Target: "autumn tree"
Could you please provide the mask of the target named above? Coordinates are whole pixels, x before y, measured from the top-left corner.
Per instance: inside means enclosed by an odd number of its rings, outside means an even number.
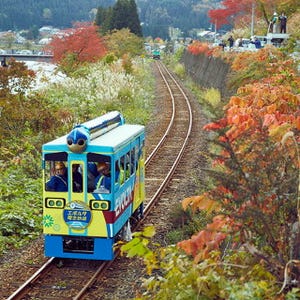
[[[47,106],[38,98],[28,95],[29,92],[35,83],[36,76],[33,70],[28,69],[24,62],[18,62],[12,59],[7,62],[8,67],[2,67],[0,74],[0,103],[1,111],[0,118],[1,120],[0,135],[6,138],[0,141],[2,146],[6,143],[15,139],[17,140],[24,137],[26,130],[27,134],[32,131],[39,132],[43,131],[45,135],[53,127],[52,123],[55,123],[55,116],[51,117]]]
[[[9,32],[11,31],[4,33],[2,37],[2,40],[5,44],[6,42],[7,47],[10,48],[11,48],[13,44],[16,39],[15,33],[13,32]]]
[[[256,8],[254,11],[257,17],[262,18],[265,22],[267,27],[270,21],[272,16],[275,11],[279,12],[284,11],[289,14],[294,13],[297,7],[296,0],[288,0],[284,1],[278,0],[238,0],[225,0],[221,2],[220,8],[210,10],[208,14],[212,23],[217,25],[218,28],[226,24],[232,24],[232,26],[234,22],[239,22],[240,19],[245,18],[249,24],[251,20],[252,8]]]
[[[43,144],[58,133],[59,128],[63,127],[70,115],[70,110],[63,109],[60,103],[56,104],[50,100],[45,98],[43,92],[31,91],[35,84],[36,75],[34,71],[29,69],[24,62],[19,62],[11,59],[6,62],[8,67],[1,67],[0,78],[0,119],[1,123],[0,130],[0,135],[2,138],[0,141],[0,161],[2,162],[0,171],[7,172],[14,169],[13,164],[18,165],[18,174],[26,174],[24,178],[31,177],[35,178],[39,176],[40,172],[40,150]]]
[[[196,261],[204,260],[212,249],[218,249],[229,236],[232,243],[231,247],[239,249],[242,244],[256,259],[262,259],[267,267],[279,280],[283,280],[283,270],[290,260],[296,260],[300,258],[299,247],[299,240],[293,238],[299,230],[299,165],[300,161],[299,152],[300,113],[299,106],[300,79],[295,70],[295,62],[273,47],[267,47],[258,52],[237,55],[232,64],[232,70],[238,73],[235,78],[243,78],[235,96],[232,96],[225,108],[225,116],[221,119],[206,125],[204,129],[216,132],[216,137],[213,141],[214,147],[211,175],[215,180],[216,187],[201,195],[184,199],[183,204],[185,209],[190,207],[195,211],[202,209],[215,211],[215,216],[212,223],[189,240],[180,242],[179,246],[188,253],[194,256]],[[264,65],[264,72],[262,76],[254,78],[246,75],[263,67],[259,65]]]
[[[69,72],[73,71],[76,67],[85,62],[95,62],[101,59],[106,53],[106,49],[103,40],[100,36],[98,32],[98,27],[89,23],[74,23],[74,28],[66,30],[61,34],[54,37],[50,44],[45,47],[48,52],[49,50],[53,52],[53,56],[54,62],[58,64],[65,72]]]
[[[105,41],[107,46],[108,51],[112,53],[119,58],[120,58],[126,54],[128,54],[132,57],[143,54],[145,50],[144,51],[144,46],[143,41],[141,38],[134,34],[130,32],[128,28],[123,28],[125,29],[118,30],[114,30],[110,35],[105,37]]]
[[[0,135],[1,136],[6,138],[1,139],[0,145],[2,146],[9,141],[20,138],[24,133],[23,128],[29,124],[34,112],[33,105],[27,99],[26,93],[31,89],[35,82],[36,77],[34,71],[28,69],[24,62],[18,62],[13,59],[7,60],[7,67],[2,67],[0,74],[0,106],[1,110],[0,117],[1,122]],[[40,119],[40,112],[41,104],[39,102],[37,119]]]
[[[0,98],[4,98],[10,95],[16,94],[20,94],[24,95],[27,90],[29,89],[35,78],[35,74],[34,71],[28,69],[24,62],[18,62],[13,59],[8,60],[6,63],[7,67],[2,67],[0,74]]]

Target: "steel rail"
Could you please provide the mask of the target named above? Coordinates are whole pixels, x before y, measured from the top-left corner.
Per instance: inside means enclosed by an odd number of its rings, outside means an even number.
[[[144,215],[147,215],[157,198],[161,195],[164,189],[170,180],[178,165],[181,159],[191,134],[193,118],[192,115],[192,110],[187,96],[174,77],[162,63],[158,63],[160,73],[163,79],[166,84],[170,94],[172,98],[172,104],[173,108],[172,117],[167,130],[165,134],[162,139],[157,146],[153,151],[149,157],[150,161],[155,154],[154,151],[157,152],[162,143],[165,139],[169,133],[171,127],[174,121],[175,113],[175,99],[169,84],[166,79],[166,78],[162,72],[162,67],[164,69],[179,89],[185,100],[188,107],[189,113],[189,125],[187,133],[183,144],[179,153],[174,161],[172,166],[164,180],[145,208]],[[146,163],[149,162],[147,158]]]
[[[24,283],[10,296],[6,299],[8,300],[19,299],[19,297],[21,297],[27,287],[41,276],[46,269],[49,268],[55,259],[56,258],[52,257],[40,268]]]

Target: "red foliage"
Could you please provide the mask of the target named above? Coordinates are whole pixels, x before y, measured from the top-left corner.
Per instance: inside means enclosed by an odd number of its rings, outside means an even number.
[[[106,53],[106,49],[103,41],[98,32],[98,27],[89,23],[76,23],[74,28],[66,30],[59,35],[56,36],[46,48],[47,51],[52,51],[54,58],[54,62],[59,62],[71,54],[75,56],[75,59],[79,62],[94,62],[102,58]]]
[[[206,130],[217,130],[223,128],[227,126],[227,119],[225,118],[223,118],[217,121],[218,122],[213,122],[208,124],[203,127]]]
[[[243,0],[237,1],[229,0],[225,0],[220,4],[225,8],[214,9],[209,11],[208,14],[210,18],[211,23],[216,24],[216,27],[219,28],[223,25],[227,24],[232,23],[237,16],[243,14],[248,13],[251,11],[251,7],[253,2],[253,0]]]
[[[252,11],[252,6],[254,3],[255,7],[254,13],[256,17],[263,18],[268,24],[268,17],[272,15],[275,7],[279,8],[286,5],[293,5],[292,3],[288,4],[289,1],[275,0],[262,0],[258,1],[248,0],[241,0],[237,1],[231,0],[225,0],[221,2],[221,8],[209,10],[208,14],[212,23],[217,25],[219,29],[222,25],[227,24],[239,23],[240,20],[247,20],[250,22]]]

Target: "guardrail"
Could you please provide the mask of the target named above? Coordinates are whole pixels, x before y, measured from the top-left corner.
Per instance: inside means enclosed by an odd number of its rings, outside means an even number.
[[[1,61],[6,60],[4,61],[8,62],[10,58],[14,58],[17,61],[34,61],[47,62],[51,62],[53,58],[53,55],[39,55],[31,54],[33,55],[17,54],[9,54],[5,53],[7,54],[0,54],[0,59]]]

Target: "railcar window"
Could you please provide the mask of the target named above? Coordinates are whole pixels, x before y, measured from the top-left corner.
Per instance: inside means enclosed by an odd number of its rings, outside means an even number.
[[[120,164],[120,168],[124,175],[123,177],[125,182],[130,176],[130,168],[129,164],[130,160],[130,152],[127,153],[127,154],[121,157]]]
[[[137,157],[136,159],[137,151],[137,146],[135,146],[131,151],[131,159],[132,169],[132,173],[136,172],[137,168],[137,163],[136,165]]]
[[[117,184],[118,182],[121,186],[124,182],[124,173],[121,167],[120,168],[121,163],[120,165],[120,160],[117,160],[115,164],[115,175],[116,173],[115,179],[115,183]]]
[[[89,192],[93,192],[93,191],[95,188],[95,179],[98,175],[97,167],[97,163],[95,162],[88,162],[87,173],[88,191]]]
[[[88,186],[88,192],[101,193],[111,193],[111,182],[114,182],[111,177],[112,172],[111,167],[112,169],[111,162],[111,157],[104,155],[92,153],[88,153],[87,157],[88,159],[88,170],[87,174]]]
[[[126,164],[125,162],[125,174],[127,180],[130,177],[131,173],[131,152],[129,151],[126,155],[125,160]]]
[[[81,193],[83,190],[83,166],[82,164],[74,163],[72,165],[72,186],[73,192],[77,193]]]
[[[64,151],[59,153],[45,154],[44,175],[45,173],[44,179],[45,177],[45,191],[66,192],[68,189],[68,184],[67,159],[67,155]]]

